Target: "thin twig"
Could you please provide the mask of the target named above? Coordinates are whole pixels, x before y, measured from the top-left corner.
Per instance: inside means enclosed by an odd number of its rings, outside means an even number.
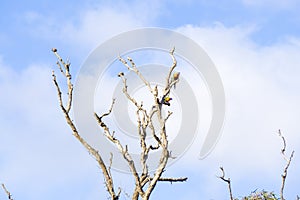
[[[280,199],[282,200],[286,199],[284,197],[284,189],[287,176],[289,166],[290,166],[295,150],[294,152],[293,150],[289,157],[288,159],[286,155],[285,156],[286,146],[286,141],[284,137],[281,132],[281,130],[278,131],[280,137],[282,138],[283,142],[283,148],[281,149],[281,153],[286,162],[286,166],[284,168],[283,174],[281,175],[282,179],[282,182],[280,192]]]
[[[280,128],[278,131],[279,136],[282,138],[283,144],[283,149],[282,147],[281,152],[284,156],[285,155],[286,147],[286,141],[283,135],[282,134]]]
[[[183,182],[187,181],[188,178],[186,177],[181,177],[179,178],[159,178],[158,181],[163,182],[171,182],[169,183],[178,182]]]
[[[99,117],[97,113],[94,113],[94,115],[99,125],[103,128],[105,136],[113,143],[114,143],[120,152],[121,154],[122,152],[123,157],[127,162],[134,177],[136,182],[136,186],[138,187],[138,191],[141,196],[143,196],[143,192],[144,193],[140,183],[140,179],[134,162],[130,154],[129,154],[127,145],[123,146],[119,140],[112,135],[107,125],[103,122],[102,118],[105,116],[109,115],[111,113],[113,104],[114,104],[114,100],[111,107],[111,108],[108,112]]]
[[[61,63],[64,67],[64,71],[62,68],[60,64],[58,64],[59,68],[62,73],[64,72],[64,76],[66,77],[66,81],[68,88],[67,99],[68,97],[67,103],[68,104],[64,105],[62,97],[62,92],[56,78],[54,71],[52,73],[53,78],[53,82],[56,87],[59,100],[59,104],[67,122],[71,129],[75,138],[79,141],[96,160],[101,169],[105,179],[105,184],[107,189],[113,200],[118,200],[120,195],[118,191],[117,195],[114,190],[113,180],[110,173],[109,172],[107,167],[98,151],[95,149],[84,140],[79,133],[72,119],[69,114],[70,111],[72,106],[73,86],[71,79],[70,71],[69,70],[70,64],[69,62],[65,62],[57,52],[57,49],[53,48],[52,50],[55,55],[57,58],[59,63]]]
[[[12,195],[7,189],[3,183],[2,186],[2,187],[5,192],[6,193],[9,200],[13,200]]]
[[[175,47],[169,52],[169,53],[171,57],[173,62],[171,67],[170,68],[170,69],[167,76],[166,83],[163,96],[161,102],[164,101],[165,97],[167,97],[168,96],[173,85],[175,85],[179,80],[179,79],[177,80],[172,81],[174,80],[171,77],[173,72],[177,65],[177,61],[174,55]]]
[[[228,187],[230,196],[230,200],[235,200],[233,198],[231,186],[231,182],[230,178],[227,178],[226,180],[225,176],[225,172],[223,168],[224,167],[220,167],[220,169],[222,172],[222,176],[219,176],[220,180],[221,179],[228,184]]]
[[[150,92],[154,92],[153,91],[150,84],[140,72],[134,62],[132,58],[128,57],[127,60],[130,62],[131,66],[129,65],[125,59],[120,56],[119,57],[119,61],[121,61],[127,68],[127,69],[132,71],[136,73],[148,88]]]

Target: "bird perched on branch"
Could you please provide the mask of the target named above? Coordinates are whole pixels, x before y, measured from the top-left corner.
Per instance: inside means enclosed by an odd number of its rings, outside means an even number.
[[[173,99],[171,97],[167,96],[165,98],[164,96],[163,104],[170,106],[170,101]]]
[[[180,73],[181,72],[174,72],[173,77],[174,82],[175,81],[179,79]]]
[[[180,75],[180,72],[174,72],[172,79],[172,82],[174,82],[178,80]],[[174,83],[174,89],[176,89],[176,83]]]

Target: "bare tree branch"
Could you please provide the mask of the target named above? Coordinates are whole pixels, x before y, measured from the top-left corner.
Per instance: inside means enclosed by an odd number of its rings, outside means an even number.
[[[144,77],[140,72],[132,59],[133,58],[127,57],[128,62],[129,61],[131,65],[131,66],[128,64],[126,60],[119,56],[119,60],[126,66],[128,70],[130,70],[136,73],[148,88],[150,92],[151,91],[152,93],[152,89],[150,84]]]
[[[280,137],[282,138],[283,142],[283,148],[281,149],[281,153],[286,162],[286,166],[284,168],[283,174],[281,175],[282,179],[282,182],[280,192],[280,199],[283,200],[284,200],[284,194],[283,196],[285,184],[287,175],[288,169],[290,165],[295,151],[292,151],[292,152],[288,158],[285,154],[286,148],[286,141],[284,137],[281,132],[281,130],[278,131]]]
[[[174,47],[170,52],[170,54],[173,60],[173,63],[170,69],[168,74],[166,88],[165,86],[163,97],[159,104],[157,103],[156,98],[157,100],[156,93],[157,92],[152,93],[154,94],[155,106],[157,110],[156,115],[158,118],[160,125],[160,141],[159,145],[162,149],[158,167],[157,168],[152,179],[150,181],[149,179],[149,184],[147,189],[145,192],[145,199],[148,199],[154,188],[161,177],[167,164],[169,156],[168,143],[166,131],[166,120],[170,115],[170,114],[165,118],[163,118],[162,113],[162,105],[164,101],[165,97],[169,95],[171,87],[169,83],[170,78],[173,71],[177,64],[177,62],[174,56]]]
[[[71,81],[71,77],[69,69],[70,65],[70,63],[68,63],[64,62],[60,55],[58,54],[57,49],[53,48],[52,50],[58,60],[58,62],[64,66],[64,71],[61,67],[61,65],[58,65],[61,72],[63,73],[67,80],[68,91],[67,95],[68,99],[66,105],[64,105],[62,97],[62,93],[59,85],[57,81],[56,76],[54,72],[52,73],[54,85],[56,86],[57,91],[59,100],[59,104],[64,114],[66,120],[72,131],[74,136],[87,150],[96,160],[102,171],[105,179],[105,184],[108,191],[110,195],[113,200],[117,200],[119,199],[120,191],[117,195],[114,190],[113,180],[101,156],[98,151],[91,146],[80,136],[74,123],[69,114],[72,104],[72,97],[73,85]]]
[[[280,128],[278,131],[279,136],[282,138],[283,144],[283,149],[282,147],[281,152],[285,157],[286,145],[286,141],[283,135],[282,134]]]
[[[110,176],[111,177],[112,177],[111,170],[111,168],[113,160],[113,155],[110,151],[110,161],[109,159],[110,162],[108,168],[108,172]]]
[[[6,193],[9,200],[13,200],[12,195],[7,189],[3,183],[2,186],[2,187],[5,193]]]
[[[171,182],[169,183],[178,182],[182,182],[187,181],[188,178],[186,177],[181,177],[179,178],[159,178],[158,181],[163,182]]]
[[[167,89],[171,88],[171,86],[172,82],[170,82],[171,80],[172,73],[176,66],[177,66],[177,62],[175,57],[174,55],[175,47],[174,47],[170,50],[169,54],[170,52],[171,57],[173,62],[171,67],[167,76],[166,85],[165,89]]]
[[[227,178],[226,180],[225,176],[225,172],[223,168],[224,167],[220,167],[220,169],[222,172],[222,176],[219,176],[220,180],[221,179],[228,184],[228,187],[230,196],[230,200],[235,200],[233,198],[231,186],[231,182],[230,178]]]
[[[127,79],[124,77],[124,73],[120,72],[118,75],[121,79],[123,83],[123,92],[129,101],[133,103],[136,108],[137,126],[137,130],[140,140],[141,153],[140,154],[140,161],[142,168],[142,174],[138,173],[135,163],[128,150],[128,146],[121,144],[121,141],[115,137],[114,132],[111,132],[109,128],[103,119],[111,114],[116,99],[113,99],[110,109],[105,113],[100,116],[96,113],[93,113],[100,127],[103,129],[105,137],[111,142],[115,144],[119,151],[127,162],[135,181],[135,186],[132,197],[133,200],[138,200],[140,197],[144,200],[148,200],[158,181],[165,182],[183,182],[187,180],[187,178],[161,178],[171,154],[168,149],[168,142],[166,128],[166,123],[173,112],[168,111],[168,116],[162,116],[162,109],[163,105],[170,105],[169,101],[172,99],[169,96],[172,87],[179,81],[179,72],[173,72],[177,64],[174,54],[174,48],[169,52],[173,62],[168,74],[166,85],[162,93],[162,98],[158,98],[159,93],[157,85],[152,88],[150,84],[141,73],[133,60],[129,56],[126,60],[119,56],[119,59],[127,69],[134,72],[142,81],[149,91],[153,96],[154,101],[153,105],[149,111],[143,107],[143,102],[139,102],[128,93]],[[103,172],[106,187],[112,199],[117,200],[120,196],[121,190],[119,187],[118,194],[115,193],[111,171],[111,168],[113,160],[113,155],[111,154],[109,166],[106,166],[102,159],[101,155],[80,136],[75,125],[72,120],[69,114],[72,104],[73,84],[72,86],[70,71],[70,63],[64,61],[58,53],[56,49],[52,49],[58,60],[57,65],[60,71],[66,79],[66,83],[68,87],[67,98],[67,102],[65,105],[64,103],[61,89],[56,79],[54,71],[52,75],[54,84],[56,87],[59,100],[59,104],[65,116],[66,120],[73,132],[73,134],[97,161]],[[154,173],[150,175],[148,169],[148,164],[147,164],[149,152],[157,149],[161,149],[161,153],[158,165]],[[155,140],[153,144],[147,144],[146,139],[149,130]],[[155,115],[159,122],[158,130],[154,127],[153,118]]]
[[[52,50],[55,55],[57,58],[58,59],[57,64],[61,72],[66,78],[68,89],[68,100],[66,108],[66,111],[69,112],[71,108],[72,100],[73,94],[72,96],[73,90],[73,85],[71,81],[71,75],[69,70],[70,68],[70,62],[64,62],[64,61],[61,57],[57,52],[57,49],[53,48]],[[64,70],[61,65],[61,63],[64,67]]]
[[[158,98],[158,90],[157,86],[152,88],[150,84],[144,77],[140,72],[132,59],[128,57],[127,61],[123,58],[119,56],[119,59],[124,65],[127,69],[133,71],[141,80],[152,94],[153,95],[154,103],[151,110],[148,112],[143,107],[142,103],[138,103],[134,98],[129,95],[127,88],[128,88],[126,79],[122,71],[118,76],[123,80],[123,92],[130,102],[131,101],[136,107],[136,111],[138,126],[138,133],[140,137],[141,153],[141,157],[140,159],[142,167],[142,172],[140,180],[141,182],[136,185],[143,187],[149,182],[147,189],[145,191],[143,196],[141,195],[142,199],[148,199],[158,181],[180,182],[188,180],[185,178],[161,178],[169,158],[170,154],[168,148],[168,143],[166,131],[166,122],[173,112],[168,112],[168,115],[165,117],[162,116],[162,107],[165,103],[165,99],[169,96],[171,89],[179,80],[179,74],[178,72],[171,78],[174,70],[177,65],[177,62],[174,56],[174,48],[169,52],[173,62],[169,70],[167,78],[166,85],[163,91],[161,99]],[[150,176],[148,173],[147,160],[150,150],[156,150],[161,148],[161,153],[159,162],[156,170],[153,176]],[[146,138],[147,130],[148,126],[153,137],[157,143],[156,145],[147,145],[145,138]],[[157,116],[159,123],[159,137],[157,134],[152,120],[154,115]],[[133,199],[138,199],[137,191],[140,189],[137,187],[134,192]]]
[[[177,65],[177,61],[174,55],[175,47],[172,49],[171,49],[169,53],[171,57],[173,62],[171,67],[170,68],[169,72],[167,76],[166,83],[164,91],[163,97],[161,101],[163,101],[169,94],[172,87],[173,86],[179,81],[178,76],[177,79],[172,79],[172,74]]]
[[[124,159],[126,160],[135,179],[136,185],[138,187],[138,191],[141,196],[143,196],[144,192],[143,191],[140,183],[140,179],[134,162],[130,154],[129,154],[127,145],[124,147],[118,139],[112,134],[111,133],[108,127],[102,120],[103,117],[109,115],[111,112],[112,110],[112,106],[111,108],[108,113],[103,114],[100,118],[97,114],[98,113],[94,113],[95,116],[99,125],[103,128],[105,136],[113,143],[114,143],[119,150],[122,154]],[[113,107],[114,102],[114,100],[112,104]]]

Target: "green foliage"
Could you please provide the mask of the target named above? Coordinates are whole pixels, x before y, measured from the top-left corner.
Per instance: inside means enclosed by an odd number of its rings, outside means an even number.
[[[256,191],[252,192],[249,196],[243,197],[242,200],[279,200],[274,193],[275,192],[270,192],[263,190],[261,191]]]

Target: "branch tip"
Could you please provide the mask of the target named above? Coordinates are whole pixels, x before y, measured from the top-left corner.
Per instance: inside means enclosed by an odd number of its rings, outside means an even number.
[[[175,49],[175,45],[170,51],[171,54],[174,54]]]

